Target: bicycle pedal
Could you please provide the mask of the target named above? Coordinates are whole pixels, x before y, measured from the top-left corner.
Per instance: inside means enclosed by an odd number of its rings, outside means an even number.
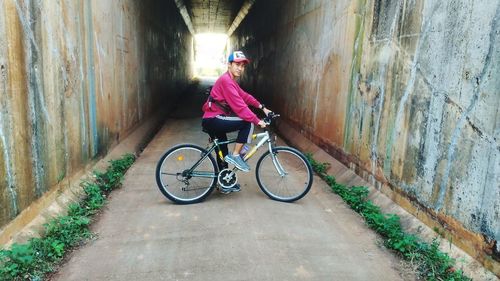
[[[232,192],[231,190],[227,190],[222,188],[219,188],[219,192],[223,194],[228,194]]]
[[[228,194],[233,192],[237,192],[241,191],[241,186],[238,184],[230,188],[226,188],[219,186],[218,188],[220,193],[224,194]]]

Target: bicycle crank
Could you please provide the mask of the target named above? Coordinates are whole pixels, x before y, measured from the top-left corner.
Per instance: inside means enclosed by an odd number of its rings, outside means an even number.
[[[224,169],[219,172],[217,179],[219,185],[223,188],[227,189],[231,188],[235,186],[237,182],[237,175],[235,171],[228,169]]]

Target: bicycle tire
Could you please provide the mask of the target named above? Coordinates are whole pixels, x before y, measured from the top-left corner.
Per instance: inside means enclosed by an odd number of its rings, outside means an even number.
[[[302,198],[309,192],[313,182],[313,175],[312,168],[306,157],[299,150],[289,147],[282,146],[273,148],[272,151],[280,165],[283,167],[284,172],[281,176],[274,164],[270,151],[266,151],[259,159],[256,166],[256,176],[258,184],[262,191],[271,199],[283,202],[293,202]]]
[[[215,160],[210,154],[198,165],[194,172],[202,173],[215,176],[211,178],[209,177],[184,176],[183,172],[189,170],[207,151],[203,148],[194,144],[179,144],[166,151],[161,157],[157,164],[156,171],[156,179],[158,187],[163,195],[173,202],[180,204],[189,204],[201,202],[212,192],[216,185],[217,181],[216,175],[218,170]]]

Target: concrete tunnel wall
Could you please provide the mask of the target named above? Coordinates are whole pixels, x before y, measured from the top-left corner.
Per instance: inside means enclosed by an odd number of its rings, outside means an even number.
[[[190,81],[191,37],[173,1],[140,1],[130,0],[108,1],[87,0],[73,1],[25,1],[1,0],[0,8],[0,227],[4,226],[39,198],[64,180],[103,156],[134,129],[147,119],[159,112],[166,112],[183,86]]]
[[[253,60],[243,82],[246,89],[257,94],[305,135],[372,183],[426,223],[444,228],[457,244],[498,273],[500,226],[500,157],[498,108],[500,104],[499,66],[493,62],[500,61],[499,1],[468,1],[308,0],[255,1],[254,7],[232,38],[235,48],[245,49]],[[0,5],[0,227],[4,226],[54,186],[99,158],[148,118],[168,109],[169,103],[188,81],[191,37],[172,1],[94,0],[64,1],[26,1],[3,0]]]
[[[500,121],[498,111],[500,100],[500,60],[500,1],[448,1],[330,0],[282,1],[258,1],[231,39],[236,49],[244,49],[253,60],[247,68],[243,84],[308,137],[429,225],[442,229],[451,240],[499,275],[500,245]]]

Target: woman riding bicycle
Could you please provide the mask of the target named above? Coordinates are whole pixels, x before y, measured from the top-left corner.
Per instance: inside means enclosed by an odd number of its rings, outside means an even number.
[[[217,157],[217,163],[220,170],[227,168],[227,163],[233,164],[240,170],[247,172],[251,169],[240,155],[240,151],[245,143],[250,143],[255,124],[263,128],[267,125],[263,120],[259,119],[249,108],[249,106],[261,109],[266,115],[272,112],[251,95],[241,89],[236,81],[243,73],[246,65],[250,62],[241,51],[235,51],[228,57],[228,71],[218,78],[212,88],[208,99],[201,109],[204,111],[202,122],[202,127],[212,138],[216,138],[220,141],[226,141],[227,137],[226,133],[238,131],[237,141],[232,154],[228,154],[228,150],[227,145],[220,145],[226,163]]]
[[[203,106],[204,113],[202,122],[203,130],[209,134],[212,139],[218,139],[205,148],[195,144],[187,143],[181,143],[169,149],[161,156],[156,168],[156,181],[162,194],[175,203],[188,204],[201,202],[217,187],[222,194],[240,191],[236,170],[227,168],[228,163],[235,165],[239,170],[249,171],[249,166],[240,155],[241,150],[245,143],[250,143],[252,139],[254,126],[258,125],[264,128],[279,116],[268,109],[255,98],[241,89],[235,80],[243,74],[244,68],[249,61],[242,52],[233,52],[228,58],[228,71],[217,80],[211,90],[208,100]],[[261,154],[255,166],[257,183],[261,190],[271,199],[283,202],[293,202],[300,199],[308,193],[313,181],[313,175],[312,168],[307,159],[299,150],[291,147],[275,145],[275,138],[271,138],[270,131],[266,129],[262,132],[254,135],[258,142],[244,158],[249,159],[261,147],[265,146],[268,150]],[[249,108],[249,106],[262,109],[266,116],[265,120],[260,120]],[[238,131],[238,137],[227,140],[227,133]],[[227,143],[236,143],[233,152],[228,154]],[[215,149],[217,162],[212,155]]]

